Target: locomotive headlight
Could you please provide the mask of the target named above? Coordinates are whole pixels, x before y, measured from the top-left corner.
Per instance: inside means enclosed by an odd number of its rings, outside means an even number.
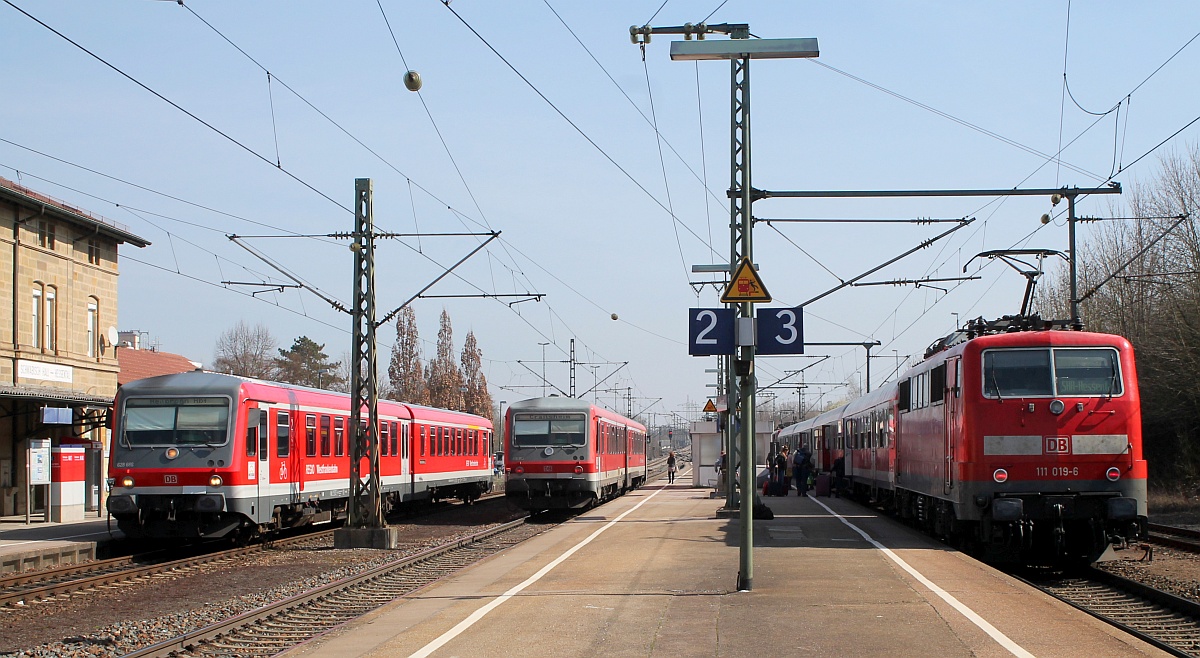
[[[999,483],[1003,483],[1007,481],[1008,477],[1008,472],[1004,469],[996,469],[993,474],[993,478],[995,482]]]
[[[582,466],[577,464],[574,468],[575,475],[576,474],[582,474],[584,470]]]
[[[1062,414],[1065,408],[1065,404],[1061,400],[1055,399],[1049,403],[1049,409],[1052,414],[1057,415]]]
[[[174,447],[167,449],[165,453],[166,458],[172,460],[178,457],[179,453],[178,449]]]
[[[1116,467],[1109,467],[1106,472],[1106,476],[1108,480],[1114,482],[1118,481],[1121,475],[1120,469]]]
[[[129,489],[134,488],[134,479],[130,476],[124,476],[120,482],[122,487]]]
[[[209,487],[219,487],[223,485],[223,480],[221,476],[215,474],[210,476],[208,483]]]
[[[524,473],[524,468],[521,466],[516,466],[512,471],[518,475],[520,475]]]

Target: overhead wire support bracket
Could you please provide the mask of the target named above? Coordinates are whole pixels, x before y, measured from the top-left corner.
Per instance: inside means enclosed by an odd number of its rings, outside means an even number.
[[[383,326],[415,299],[419,298],[422,294],[451,273],[459,266],[465,262],[481,250],[500,235],[501,231],[493,231],[482,235],[489,235],[488,239],[482,242],[474,249],[437,277],[399,306],[394,309],[383,318],[375,323],[375,327]]]
[[[982,278],[979,276],[966,276],[964,277],[930,278],[918,279],[896,279],[889,281],[863,282],[856,282],[851,285],[855,287],[874,286],[890,285],[894,286],[909,285],[913,285],[917,288],[925,287],[947,292],[947,290],[938,286],[927,285],[931,283],[960,281],[977,280]]]
[[[959,221],[958,225],[934,237],[924,241],[917,246],[895,257],[848,280],[843,281],[838,285],[800,304],[799,307],[806,306],[845,287],[854,285],[858,281],[912,254],[933,244],[975,221],[975,218],[965,218]]]
[[[251,282],[229,281],[221,281],[221,285],[253,286],[262,288],[265,287],[264,289],[251,292],[252,297],[260,293],[275,292],[284,292],[285,288],[303,288],[303,286],[298,284],[281,284],[269,282]]]
[[[310,291],[329,304],[336,310],[347,313],[352,313],[343,303],[336,300],[319,290],[307,284],[298,277],[241,241],[244,236],[240,236],[228,233],[227,238],[295,283],[296,287]]]

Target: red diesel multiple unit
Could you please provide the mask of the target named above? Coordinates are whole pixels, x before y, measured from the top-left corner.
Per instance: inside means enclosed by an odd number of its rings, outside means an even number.
[[[940,341],[923,362],[903,374],[899,380],[842,407],[781,430],[779,441],[810,446],[821,468],[828,471],[836,458],[844,457],[845,489],[888,506],[939,536],[981,548],[991,557],[1036,562],[1050,560],[1092,561],[1110,546],[1145,536],[1147,466],[1142,454],[1141,415],[1133,350],[1128,341],[1119,336],[1078,331],[1043,330],[960,336],[962,342]]]
[[[517,402],[508,408],[505,420],[506,430],[505,453],[506,496],[523,509],[534,511],[584,508],[615,497],[644,484],[647,478],[646,445],[646,428],[635,421],[585,401],[560,397],[546,397]]]
[[[345,519],[348,499],[352,430],[350,426],[351,398],[346,394],[212,373],[190,372],[137,380],[121,387],[116,400],[110,467],[113,489],[106,506],[124,533],[131,538],[245,538],[280,529]],[[378,406],[381,491],[385,510],[406,503],[454,498],[470,502],[491,488],[491,421],[470,414],[381,400]],[[369,461],[363,458],[359,474],[369,474]]]

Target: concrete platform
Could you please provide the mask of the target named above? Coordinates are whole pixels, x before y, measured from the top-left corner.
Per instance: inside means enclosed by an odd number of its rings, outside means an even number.
[[[74,564],[96,559],[98,547],[107,542],[121,539],[125,536],[112,523],[111,534],[106,519],[93,517],[81,520],[63,523],[44,523],[34,519],[32,523],[27,524],[24,516],[16,517],[0,517],[0,575],[16,573],[68,564]]]
[[[755,522],[753,591],[736,592],[740,531],[738,519],[716,519],[715,511],[722,501],[708,498],[709,490],[657,483],[606,505],[285,654],[293,658],[340,658],[370,656],[758,656],[781,655],[844,656],[1160,656],[1164,653],[887,518],[882,518],[844,499],[765,498],[776,519]]]

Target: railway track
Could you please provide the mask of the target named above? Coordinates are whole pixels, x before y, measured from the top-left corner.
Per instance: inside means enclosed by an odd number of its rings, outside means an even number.
[[[382,565],[371,570],[272,604],[127,654],[125,658],[162,658],[170,656],[272,656],[306,641],[350,620],[361,616],[395,599],[427,585],[542,532],[550,526],[531,524],[521,519]]]
[[[1194,553],[1200,553],[1200,531],[1190,529],[1152,523],[1148,523],[1149,541],[1157,544]]]
[[[59,596],[115,584],[132,582],[159,574],[239,559],[249,554],[311,540],[332,532],[331,529],[246,547],[204,553],[174,560],[154,558],[152,553],[91,562],[0,579],[0,606],[27,605]]]
[[[1200,604],[1173,595],[1095,568],[1072,573],[1052,572],[1014,575],[1021,580],[1093,616],[1176,656],[1187,657],[1200,657]]]
[[[260,544],[218,551],[200,546],[182,553],[186,556],[172,559],[171,555],[179,555],[182,551],[160,551],[91,562],[0,578],[0,607],[32,604],[60,596],[121,583],[130,583],[165,573],[233,561],[258,552],[282,548],[309,541],[320,540],[333,532],[333,528],[291,536],[275,538]],[[493,493],[480,498],[474,504],[503,499],[502,494]],[[447,511],[447,507],[439,507],[431,511]]]

